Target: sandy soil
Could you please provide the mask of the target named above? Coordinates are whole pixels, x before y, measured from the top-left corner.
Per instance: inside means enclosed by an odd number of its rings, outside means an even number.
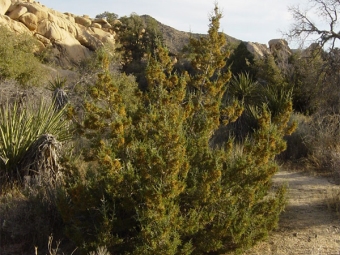
[[[334,184],[331,179],[312,176],[297,172],[280,171],[274,178],[274,186],[284,183],[288,184],[288,204],[281,216],[278,229],[273,232],[267,241],[260,243],[250,250],[244,253],[244,255],[253,255],[257,254],[266,255],[334,255],[340,255],[340,217],[334,212],[328,209],[328,202],[333,190],[340,190],[340,186]]]

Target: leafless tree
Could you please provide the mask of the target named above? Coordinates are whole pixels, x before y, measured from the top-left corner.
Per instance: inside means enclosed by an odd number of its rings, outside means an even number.
[[[300,42],[302,46],[307,40],[311,40],[312,43],[318,43],[322,47],[329,44],[331,49],[335,48],[337,40],[340,39],[340,26],[338,22],[338,13],[340,10],[340,0],[309,0],[309,5],[303,9],[300,8],[300,6],[295,6],[289,7],[289,11],[293,16],[294,22],[291,27],[288,33],[286,34],[289,39],[296,40]]]

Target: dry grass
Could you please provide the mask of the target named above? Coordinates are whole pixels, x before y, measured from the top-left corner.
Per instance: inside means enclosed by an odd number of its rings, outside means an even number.
[[[106,247],[98,247],[96,251],[90,252],[89,255],[111,255],[111,253],[109,253]]]
[[[33,246],[46,247],[46,237],[58,229],[61,224],[61,220],[58,214],[57,209],[48,196],[51,192],[46,192],[41,188],[22,190],[22,188],[14,187],[1,195],[1,201],[0,209],[1,221],[1,233],[2,243],[1,245],[2,255],[11,254],[19,254],[23,251],[33,250]]]
[[[327,204],[329,210],[334,211],[340,219],[340,186],[336,186],[338,187],[333,187],[328,189],[326,194],[325,195],[325,200]]]

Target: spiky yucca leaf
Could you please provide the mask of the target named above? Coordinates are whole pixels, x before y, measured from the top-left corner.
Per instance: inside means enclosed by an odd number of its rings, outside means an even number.
[[[67,93],[65,89],[66,82],[66,78],[62,78],[59,76],[58,76],[53,80],[55,81],[50,81],[48,86],[47,89],[51,90],[53,93],[52,97],[54,101],[54,105],[55,109],[60,110],[68,103],[68,97]]]
[[[236,76],[234,75],[230,82],[229,88],[228,89],[229,94],[237,99],[243,102],[246,98],[248,102],[249,100],[253,95],[258,86],[258,82],[257,81],[253,81],[250,76],[249,73],[241,73]]]
[[[19,110],[18,104],[11,105],[8,103],[1,106],[0,111],[0,154],[5,164],[7,164],[10,159],[14,159],[18,155],[22,153],[23,148],[27,147],[27,142],[32,139],[32,133],[28,126],[33,122],[31,117],[30,119],[25,112]]]
[[[21,107],[18,103],[9,104],[8,102],[0,106],[0,156],[2,160],[0,163],[0,178],[8,181],[17,179],[20,175],[20,169],[17,169],[19,163],[25,153],[38,137],[46,133],[53,134],[60,142],[68,140],[71,136],[69,129],[68,122],[63,117],[65,109],[58,111],[55,110],[53,104],[41,100],[38,105],[30,104]]]
[[[286,106],[288,102],[291,102],[292,98],[292,89],[286,86],[268,86],[268,85],[262,88],[262,100],[268,105],[269,109],[273,116],[276,116],[280,113],[284,111]]]

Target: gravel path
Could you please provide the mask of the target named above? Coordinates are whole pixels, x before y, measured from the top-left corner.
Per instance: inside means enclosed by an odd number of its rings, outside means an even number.
[[[340,255],[340,217],[328,209],[327,202],[332,193],[335,194],[334,190],[340,191],[340,186],[333,184],[326,178],[316,177],[297,172],[280,171],[274,178],[274,185],[288,184],[288,203],[285,210],[280,217],[279,228],[273,232],[266,242],[261,242],[252,249],[243,254],[246,255],[254,254],[263,255]]]

